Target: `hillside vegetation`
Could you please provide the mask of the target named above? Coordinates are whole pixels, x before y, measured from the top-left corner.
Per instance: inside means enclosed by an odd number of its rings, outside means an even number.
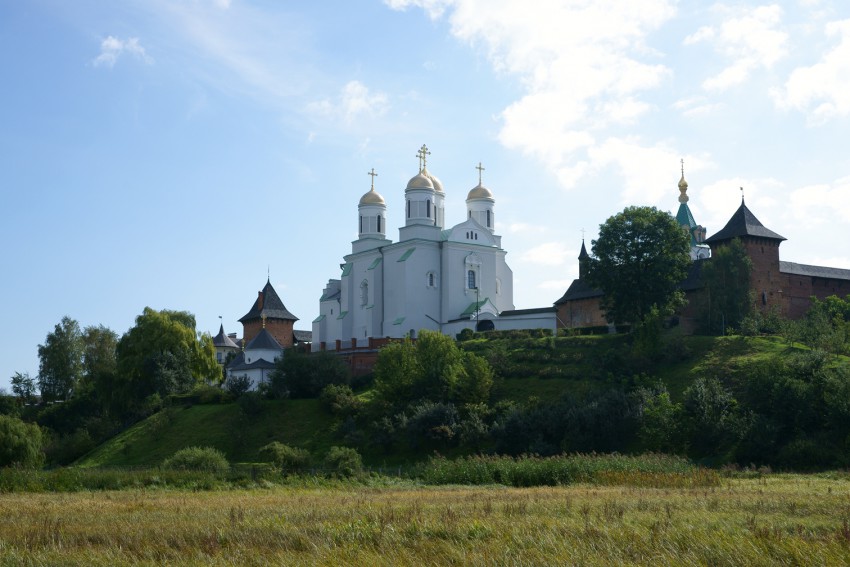
[[[666,335],[660,356],[646,357],[635,350],[632,336],[531,337],[529,333],[494,333],[458,343],[464,351],[482,356],[494,370],[492,387],[486,403],[463,403],[437,399],[421,400],[393,407],[378,403],[375,387],[369,380],[362,381],[353,398],[340,400],[296,399],[264,400],[250,394],[231,403],[172,405],[142,421],[92,451],[76,463],[81,466],[157,465],[182,447],[207,446],[221,450],[232,463],[261,461],[260,448],[274,441],[307,450],[317,461],[334,445],[355,446],[369,466],[408,464],[424,460],[436,452],[450,457],[482,452],[555,454],[564,451],[602,451],[641,452],[652,450],[683,454],[712,463],[733,462],[807,468],[842,465],[833,454],[843,450],[841,431],[850,424],[850,416],[810,398],[815,390],[803,392],[796,373],[808,373],[810,385],[822,381],[827,402],[844,390],[850,364],[844,356],[822,357],[777,337],[717,337]],[[757,405],[755,385],[765,390],[765,404],[778,396],[786,411],[799,412],[792,394],[804,396],[811,412],[829,411],[830,424],[814,423],[815,416],[794,415],[790,426]],[[766,451],[786,449],[790,443],[799,454],[786,453],[783,461],[772,460]]]

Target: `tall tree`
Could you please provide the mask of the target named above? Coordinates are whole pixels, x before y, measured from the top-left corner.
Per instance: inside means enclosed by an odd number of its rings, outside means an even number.
[[[165,395],[187,390],[195,384],[207,380],[217,380],[220,374],[212,342],[208,334],[196,336],[194,316],[188,312],[165,310],[159,311],[146,307],[141,315],[137,317],[135,326],[122,336],[117,345],[117,368],[122,384],[122,397],[125,404],[136,405],[152,394]]]
[[[42,400],[48,402],[68,399],[82,375],[83,367],[83,347],[82,334],[78,322],[65,316],[46,337],[45,344],[38,347],[38,353],[40,361],[38,382]]]
[[[118,340],[117,334],[109,328],[100,325],[86,327],[83,331],[83,376],[81,388],[89,391],[91,398],[101,405],[101,409],[106,409],[112,398],[114,392],[117,372],[117,365],[116,352]]]
[[[36,390],[36,380],[27,373],[16,372],[11,378],[11,385],[13,394],[18,397],[21,403],[29,403],[34,399]]]
[[[741,241],[736,238],[729,243],[714,250],[711,259],[703,264],[701,277],[704,287],[703,299],[705,303],[703,316],[709,331],[723,333],[726,327],[738,327],[744,318],[749,314],[752,304],[749,285],[752,263]]]
[[[663,314],[669,314],[684,303],[684,297],[678,286],[687,274],[690,263],[688,233],[681,228],[670,214],[651,207],[632,206],[606,220],[600,227],[598,239],[592,241],[592,258],[588,261],[588,282],[604,292],[601,305],[609,322],[631,323],[641,323],[654,306]]]

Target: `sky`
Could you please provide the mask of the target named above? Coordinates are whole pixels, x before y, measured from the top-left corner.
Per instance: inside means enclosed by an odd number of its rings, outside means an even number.
[[[247,312],[268,277],[297,322],[296,329],[310,330],[326,280],[339,277],[341,260],[357,237],[357,202],[370,186],[369,170],[388,205],[388,237],[398,240],[406,182],[418,172],[417,151],[423,143],[432,151],[426,166],[446,187],[446,226],[464,221],[466,195],[478,182],[478,163],[483,165],[483,184],[495,194],[496,227],[514,274],[515,308],[549,307],[578,275],[577,259],[583,236],[589,247],[601,223],[629,205],[649,205],[676,214],[682,159],[692,214],[710,235],[720,230],[744,198],[761,223],[788,239],[779,248],[782,260],[850,269],[850,151],[850,5],[844,0],[810,0],[713,2],[664,0],[333,0],[309,2],[257,0],[0,0],[0,237],[5,249],[0,280],[0,388],[17,372],[38,373],[38,347],[64,315],[124,334],[144,308],[190,310],[201,332],[242,332],[238,319]]]

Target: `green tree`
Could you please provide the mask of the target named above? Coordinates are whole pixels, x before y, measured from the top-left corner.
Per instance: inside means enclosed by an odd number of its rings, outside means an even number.
[[[736,238],[727,245],[714,250],[711,259],[702,265],[701,278],[704,285],[703,301],[704,299],[703,317],[710,332],[724,333],[727,327],[739,328],[743,320],[750,312],[752,304],[749,285],[752,263],[741,241]]]
[[[457,401],[461,403],[475,403],[487,401],[493,381],[492,370],[486,360],[476,354],[460,350],[453,339],[436,331],[422,330],[416,343],[407,340],[389,345],[380,351],[374,370],[376,394],[379,399],[391,405],[399,407],[415,400],[425,399],[437,402]]]
[[[293,398],[317,398],[325,387],[331,384],[348,384],[350,380],[350,373],[347,366],[340,357],[330,352],[325,351],[309,354],[295,348],[285,349],[283,356],[276,361],[275,368],[270,377],[272,394],[279,398],[287,395]]]
[[[18,397],[21,403],[26,404],[34,400],[36,389],[36,380],[27,373],[16,372],[11,378],[11,385],[13,394]]]
[[[118,342],[116,350],[118,374],[121,380],[120,393],[125,407],[139,406],[145,398],[153,394],[166,395],[190,390],[192,386],[208,381],[219,381],[220,372],[215,356],[214,346],[208,334],[196,336],[194,316],[187,312],[166,310],[158,311],[146,307],[141,315],[136,318],[136,323]]]
[[[78,322],[66,316],[55,327],[53,332],[48,333],[44,344],[38,346],[39,364],[39,371],[38,382],[42,400],[46,402],[63,401],[68,399],[82,376],[83,368],[83,347],[82,334]]]
[[[44,441],[41,430],[36,425],[26,423],[15,417],[0,415],[0,467],[15,465],[30,468],[40,467],[44,460],[44,454],[42,450]]]
[[[805,317],[798,325],[798,336],[800,341],[812,348],[821,350],[833,354],[850,354],[850,294],[843,299],[834,295],[821,300],[815,297],[811,298],[812,303]]]
[[[99,410],[107,412],[115,393],[117,374],[117,361],[116,354],[118,339],[117,333],[108,328],[100,325],[86,327],[83,331],[82,337],[83,345],[83,375],[79,389],[91,398],[92,402],[97,405]]]
[[[688,232],[682,230],[672,216],[653,207],[638,207],[632,206],[609,218],[600,226],[599,237],[592,242],[593,255],[588,264],[588,282],[604,292],[601,305],[609,322],[640,323],[655,305],[663,315],[670,314],[683,304],[684,297],[678,286],[685,277],[690,265]]]

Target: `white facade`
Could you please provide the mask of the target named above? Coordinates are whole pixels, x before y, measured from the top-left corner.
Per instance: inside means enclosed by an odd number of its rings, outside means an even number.
[[[386,203],[373,188],[362,197],[358,206],[358,239],[352,242],[352,252],[344,257],[339,278],[329,280],[320,299],[320,314],[313,322],[313,350],[335,350],[337,339],[347,347],[353,338],[360,344],[367,338],[416,336],[421,328],[453,334],[463,328],[474,328],[477,320],[494,319],[496,329],[500,312],[513,310],[513,275],[505,260],[506,252],[501,246],[501,237],[495,234],[495,200],[492,193],[480,183],[468,193],[463,222],[445,230],[445,195],[441,182],[424,167],[409,182],[405,190],[405,225],[399,229],[398,243],[386,238]]]

